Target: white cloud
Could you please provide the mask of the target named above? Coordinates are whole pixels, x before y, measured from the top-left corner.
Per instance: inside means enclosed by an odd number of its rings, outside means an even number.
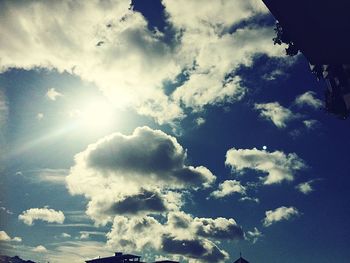
[[[176,2],[164,0],[165,10],[168,15],[168,19],[181,35],[178,56],[187,69],[188,79],[171,95],[175,100],[195,110],[200,110],[205,106],[211,104],[218,104],[240,100],[244,96],[246,89],[240,84],[241,78],[233,73],[240,65],[251,66],[254,55],[261,53],[279,57],[283,56],[282,49],[274,47],[270,41],[274,33],[272,28],[259,28],[249,27],[241,28],[230,34],[229,30],[232,26],[255,15],[267,12],[265,6],[258,1],[196,1],[184,1]]]
[[[0,231],[0,243],[1,241],[6,242],[12,242],[10,241],[17,242],[22,242],[22,238],[20,237],[16,237],[12,238],[4,231]]]
[[[312,91],[308,91],[296,97],[295,102],[295,104],[301,107],[305,105],[311,107],[315,109],[321,108],[323,104],[323,103],[320,99],[316,98],[316,93]]]
[[[20,237],[15,237],[11,240],[17,242],[22,242],[22,238]]]
[[[249,201],[253,202],[258,203],[261,201],[257,198],[246,196],[243,197],[238,200],[241,201]]]
[[[313,129],[320,123],[316,120],[311,119],[309,120],[304,120],[303,123],[307,129]]]
[[[280,69],[276,69],[274,70],[273,71],[263,75],[262,78],[268,81],[272,81],[275,80],[281,76],[282,76],[286,73]]]
[[[0,231],[0,240],[3,241],[10,241],[11,239],[5,231]]]
[[[300,215],[299,211],[294,207],[287,207],[284,206],[277,208],[274,210],[270,210],[265,212],[265,217],[263,221],[264,226],[267,227],[273,224],[274,223],[284,220],[288,220],[296,216]]]
[[[55,88],[51,88],[47,91],[46,95],[48,98],[49,99],[53,101],[54,101],[59,97],[63,96],[63,94],[55,90]]]
[[[141,251],[146,248],[152,248],[161,251],[166,254],[183,256],[190,259],[197,259],[206,262],[219,262],[228,258],[228,254],[224,251],[219,249],[210,239],[223,239],[230,240],[243,239],[243,232],[240,226],[238,226],[234,219],[218,218],[214,219],[210,218],[195,218],[183,212],[169,212],[166,223],[162,224],[152,217],[135,217],[129,218],[122,216],[115,217],[112,229],[107,235],[108,242],[107,243],[109,247],[122,247],[128,251]],[[194,248],[200,248],[199,251]]]
[[[31,2],[19,3],[9,2],[3,6],[0,27],[4,41],[0,41],[1,58],[0,71],[4,71],[11,67],[30,69],[36,67],[54,68],[61,72],[65,71],[79,76],[85,80],[94,82],[113,103],[121,107],[130,106],[136,108],[140,113],[149,115],[161,121],[182,117],[182,110],[165,95],[162,89],[163,81],[174,77],[181,71],[181,67],[177,64],[170,47],[161,41],[161,34],[149,31],[147,27],[147,22],[139,12],[135,12],[130,8],[131,0],[94,1],[72,2],[64,0],[57,2]],[[49,94],[51,99],[57,99],[57,92],[53,89]],[[103,40],[103,46],[96,45]],[[16,45],[8,44],[16,41]],[[33,15],[37,19],[32,19]],[[21,17],[20,22],[17,17]]]
[[[260,111],[260,116],[265,119],[272,121],[276,127],[280,128],[285,128],[288,122],[294,118],[295,118],[295,116],[292,112],[291,110],[282,106],[277,102],[270,102],[272,103],[267,103],[255,104],[255,109],[259,111]]]
[[[163,1],[168,22],[172,24],[175,31],[176,44],[172,46],[167,44],[162,33],[149,30],[145,19],[139,12],[135,12],[130,8],[131,0],[93,1],[73,2],[65,0],[56,2],[46,1],[27,1],[19,3],[11,1],[2,6],[2,14],[0,24],[0,30],[3,36],[0,42],[1,72],[13,67],[28,69],[39,67],[56,69],[60,72],[67,71],[95,84],[112,103],[121,107],[132,107],[140,114],[151,116],[160,123],[172,121],[185,117],[183,107],[190,107],[198,111],[208,104],[217,104],[239,100],[245,92],[245,88],[240,86],[240,78],[233,73],[241,65],[251,66],[254,55],[263,53],[273,57],[283,57],[284,49],[273,45],[272,40],[274,33],[273,28],[245,27],[230,33],[231,27],[242,21],[267,12],[266,8],[259,0],[213,1],[182,1],[176,3],[167,0]],[[168,80],[173,81],[182,72],[186,72],[189,78],[171,96],[164,93],[164,83]],[[47,96],[53,100],[62,94],[51,88]],[[228,73],[234,77],[227,78]]]
[[[62,211],[57,211],[53,209],[51,209],[44,207],[46,208],[32,208],[27,210],[23,212],[18,217],[18,219],[22,221],[26,224],[28,225],[32,225],[35,220],[39,220],[44,221],[51,223],[55,223],[62,224],[64,221],[65,217]]]
[[[258,239],[262,237],[263,235],[261,231],[259,231],[255,226],[254,229],[255,230],[249,231],[246,233],[247,239],[251,241],[254,245],[258,240]]]
[[[193,227],[195,230],[197,235],[208,238],[224,239],[231,240],[239,240],[243,238],[243,232],[241,228],[234,219],[230,218],[230,219],[220,217],[215,219],[211,218],[200,218],[196,217],[193,221]]]
[[[225,181],[219,185],[218,190],[215,191],[211,193],[212,196],[216,198],[221,198],[230,195],[234,193],[238,193],[244,195],[245,195],[246,191],[246,187],[243,186],[239,181],[235,180],[227,180]]]
[[[312,180],[305,182],[301,183],[296,186],[297,190],[298,190],[302,193],[304,194],[308,194],[312,192],[313,190],[314,192],[314,190],[311,184],[315,181],[313,180]]]
[[[294,180],[295,172],[302,169],[306,167],[304,163],[295,153],[285,154],[284,152],[280,151],[269,152],[264,150],[259,150],[255,148],[251,149],[237,149],[233,148],[227,151],[225,164],[229,166],[236,171],[243,171],[246,169],[250,169],[267,174],[266,176],[260,178],[264,184],[271,184],[280,183],[283,181],[290,181]]]
[[[192,57],[191,61],[195,61],[196,66],[188,71],[189,77],[185,83],[175,90],[173,94],[174,99],[195,110],[201,110],[205,105],[221,104],[225,102],[232,102],[240,100],[246,94],[246,88],[241,85],[241,78],[234,73],[237,68],[242,65],[248,66],[252,65],[254,55],[258,53],[264,53],[273,56],[280,56],[279,49],[274,49],[270,44],[270,40],[273,35],[273,31],[269,28],[248,28],[240,29],[231,34],[226,34],[214,33],[216,29],[212,28],[212,31],[208,30],[197,33],[199,31],[188,33],[185,31],[182,38],[183,42],[182,51],[188,57]],[[199,46],[194,43],[202,43]],[[232,77],[228,77],[231,73]]]
[[[156,220],[152,217],[147,216],[145,217],[135,217],[129,218],[122,216],[116,216],[113,221],[113,225],[110,232],[107,235],[107,245],[110,247],[122,247],[128,251],[134,251],[132,250],[140,251],[146,247],[161,248],[161,236],[163,232],[162,225]]]
[[[215,29],[220,30],[231,27],[233,25],[256,14],[267,13],[268,11],[264,4],[256,0],[247,0],[243,1],[237,0],[230,1],[226,0],[213,2],[209,0],[205,0],[200,2],[194,1],[179,0],[176,3],[170,0],[162,0],[168,14],[168,18],[172,24],[178,28],[188,30],[197,30],[202,31]],[[235,13],[231,11],[235,9]],[[195,10],[198,12],[193,12]]]
[[[206,121],[204,118],[200,117],[198,117],[195,121],[195,123],[198,125],[196,126],[200,126],[203,125]]]
[[[168,190],[185,189],[183,188],[197,189],[203,187],[207,187],[213,183],[216,178],[207,168],[202,166],[196,167],[184,165],[187,157],[186,152],[174,137],[170,136],[159,130],[153,130],[147,127],[139,127],[129,136],[116,133],[101,139],[97,143],[89,145],[86,150],[75,156],[75,163],[66,179],[69,191],[73,194],[82,194],[89,199],[87,214],[102,225],[112,220],[114,215],[120,214],[160,213],[176,209],[181,205],[181,195]]]
[[[32,249],[33,252],[43,253],[48,251],[47,250],[43,245],[39,245]]]
[[[18,176],[23,176],[23,178],[30,181],[30,182],[37,183],[61,184],[65,184],[65,177],[68,175],[69,171],[68,169],[57,169],[43,168],[41,169],[37,169],[22,171],[16,172],[17,177]]]
[[[243,232],[240,226],[236,222],[233,218],[228,218],[230,219],[219,217],[214,219],[212,218],[202,218],[196,217],[194,218],[190,215],[182,211],[175,212],[171,212],[168,214],[168,218],[167,222],[165,226],[166,232],[169,233],[177,238],[188,239],[193,239],[197,237],[209,238],[225,240],[238,240],[243,239]]]
[[[36,177],[32,180],[34,180],[40,183],[44,182],[48,183],[57,184],[65,184],[65,177],[67,176],[68,172],[68,170],[66,169],[53,169],[45,168],[47,169],[43,169],[32,171],[31,170],[32,177]]]

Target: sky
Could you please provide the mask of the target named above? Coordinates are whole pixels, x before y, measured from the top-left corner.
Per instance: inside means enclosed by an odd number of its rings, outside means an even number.
[[[350,256],[348,245],[350,241],[349,151],[348,122],[326,113],[323,104],[325,82],[315,80],[302,53],[292,58],[285,55],[285,47],[273,44],[275,20],[260,0],[184,1],[101,0],[83,1],[4,1],[0,2],[0,164],[0,250],[2,254],[43,262],[80,262],[100,256],[109,256],[118,251],[140,255],[146,261],[170,259],[191,263],[206,263],[233,262],[241,254],[251,262],[322,263],[333,261],[345,263]]]

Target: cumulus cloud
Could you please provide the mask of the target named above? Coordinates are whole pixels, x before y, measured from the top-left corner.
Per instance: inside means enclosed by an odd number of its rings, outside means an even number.
[[[168,15],[168,19],[175,27],[190,30],[210,30],[216,27],[219,29],[227,28],[241,21],[257,14],[268,13],[268,10],[265,5],[258,1],[252,0],[241,1],[237,0],[231,1],[227,1],[213,2],[209,0],[205,0],[201,2],[195,1],[191,1],[179,0],[177,4],[170,0],[162,0]],[[213,23],[208,25],[208,21]],[[197,10],[197,12],[193,12],[193,10]],[[234,12],[231,10],[237,10]]]
[[[219,185],[218,189],[211,193],[212,196],[216,198],[221,198],[230,195],[234,193],[238,193],[243,195],[246,194],[246,187],[243,186],[239,181],[235,180],[227,180],[225,181]]]
[[[193,218],[192,216],[181,211],[173,212],[168,214],[167,228],[168,232],[178,237],[185,238],[192,238],[198,236],[206,238],[222,239],[233,240],[238,240],[243,238],[243,232],[241,227],[237,224],[235,220],[231,218],[229,219],[220,217],[215,219],[211,218],[199,218],[197,217]]]
[[[118,201],[112,205],[111,209],[114,214],[133,214],[137,213],[141,211],[158,212],[162,212],[166,211],[166,207],[161,197],[156,193],[142,189],[141,192],[135,195],[127,196],[123,199]]]
[[[75,163],[66,179],[69,191],[73,194],[84,194],[90,201],[87,213],[95,219],[102,219],[101,224],[113,220],[113,215],[120,214],[134,214],[170,211],[178,208],[181,203],[181,195],[168,190],[190,188],[194,189],[210,186],[216,178],[205,166],[196,167],[185,165],[187,153],[174,137],[170,136],[159,130],[153,130],[147,127],[139,127],[129,136],[116,133],[101,139],[97,142],[88,146],[86,150],[75,156]]]
[[[272,103],[267,103],[255,104],[255,109],[259,111],[262,118],[272,121],[276,127],[281,128],[285,128],[288,122],[294,118],[295,118],[295,116],[292,112],[291,110],[282,106],[277,102],[270,102]]]
[[[11,239],[5,231],[0,231],[0,240],[3,241],[10,241]]]
[[[54,101],[59,97],[63,96],[63,94],[55,90],[55,88],[51,88],[47,91],[46,95],[48,99]]]
[[[308,91],[296,97],[295,102],[296,105],[301,107],[305,105],[315,109],[321,108],[323,104],[321,100],[317,98],[316,97],[316,93],[312,91]]]
[[[169,186],[169,182],[181,188],[187,185],[192,185],[196,186],[201,185],[205,186],[211,184],[216,178],[204,167],[198,167],[186,166],[184,163],[187,156],[186,152],[174,137],[170,136],[159,130],[153,130],[147,127],[140,127],[135,129],[132,135],[128,136],[118,133],[108,136],[89,146],[84,152],[80,153],[75,156],[76,166],[72,168],[67,180],[69,185],[74,176],[75,169],[82,168],[78,165],[85,165],[85,168],[100,172],[104,176],[113,175],[123,177],[127,181],[138,181],[138,183],[150,183]],[[75,191],[73,187],[69,190]]]
[[[112,230],[107,234],[108,244],[111,247],[122,247],[129,251],[137,250],[138,251],[148,248],[156,249],[168,254],[177,255],[193,259],[199,259],[205,262],[220,262],[228,258],[228,254],[224,251],[219,249],[212,240],[223,239],[230,240],[243,239],[243,232],[240,226],[238,226],[234,219],[218,218],[214,219],[210,218],[194,218],[190,215],[183,212],[169,212],[166,223],[162,224],[152,217],[136,217],[128,218],[124,216],[117,216],[114,220]]]
[[[255,148],[251,149],[238,149],[232,148],[227,151],[225,164],[229,166],[236,171],[243,171],[247,169],[250,169],[267,174],[266,176],[260,178],[265,185],[279,183],[283,181],[290,181],[294,180],[295,173],[300,170],[306,167],[302,159],[301,159],[294,153],[285,154],[284,152],[280,151],[269,152],[265,150],[259,150]]]
[[[306,195],[312,192],[313,190],[314,192],[314,190],[312,186],[312,182],[313,184],[314,180],[312,180],[305,182],[301,183],[296,186],[297,190],[304,194],[306,194]]]
[[[274,210],[270,210],[265,212],[265,217],[263,220],[263,224],[266,228],[274,223],[284,220],[289,220],[294,217],[300,215],[299,211],[294,207],[287,207],[283,206],[278,208],[277,208]]]
[[[196,234],[203,237],[213,238],[217,239],[238,240],[243,238],[243,232],[240,226],[238,226],[235,220],[231,218],[232,219],[228,219],[220,217],[215,219],[209,218],[195,218],[193,223],[196,230]]]
[[[151,116],[160,123],[177,120],[185,116],[183,107],[190,107],[198,110],[209,104],[216,104],[238,100],[245,94],[245,88],[240,86],[240,77],[233,74],[240,65],[251,66],[255,54],[266,54],[272,57],[283,57],[283,48],[274,46],[271,40],[274,34],[273,28],[253,26],[243,28],[230,32],[232,27],[242,21],[268,12],[266,8],[259,0],[211,1],[181,1],[176,3],[166,0],[162,1],[168,22],[174,30],[174,45],[168,44],[163,33],[157,30],[149,30],[147,20],[139,13],[130,8],[131,0],[93,1],[73,2],[66,0],[57,2],[45,1],[27,1],[23,2],[3,1],[0,7],[2,11],[0,29],[4,40],[0,41],[1,72],[12,67],[30,69],[38,67],[56,69],[60,72],[67,71],[95,84],[114,104],[123,107],[133,107],[140,114]],[[169,80],[173,81],[184,71],[189,78],[171,95],[164,93],[164,83]],[[50,98],[55,100],[60,94],[52,88]]]
[[[192,108],[197,111],[202,109],[205,105],[217,105],[222,103],[239,101],[246,94],[246,88],[241,85],[241,77],[233,73],[240,65],[248,66],[252,65],[254,56],[259,53],[263,53],[272,56],[280,56],[279,50],[274,49],[268,43],[268,38],[272,38],[272,34],[271,28],[245,28],[237,30],[235,33],[227,34],[214,33],[216,29],[212,28],[211,30],[205,30],[202,32],[199,30],[185,31],[182,38],[183,42],[182,50],[186,57],[192,57],[191,61],[195,61],[195,67],[188,70],[188,80],[178,87],[172,95],[175,100],[183,104],[184,106]],[[195,42],[201,43],[201,46],[196,45]],[[194,53],[199,55],[193,57]],[[182,8],[186,8],[185,4]],[[211,24],[211,21],[206,22]]]
[[[34,252],[42,253],[47,252],[47,250],[43,245],[39,245],[35,247],[31,250]]]
[[[228,259],[229,257],[228,253],[224,251],[219,249],[214,243],[209,240],[205,239],[179,239],[174,237],[170,235],[164,235],[162,238],[162,248],[164,252],[177,255],[181,255],[189,258],[198,259],[202,262],[222,262]]]
[[[40,169],[36,169],[30,170],[20,171],[15,174],[18,176],[23,176],[23,178],[30,181],[30,182],[37,183],[61,184],[65,185],[65,178],[67,175],[69,171],[68,169],[55,169],[44,168]]]
[[[23,212],[18,217],[18,219],[28,225],[33,225],[34,220],[38,220],[45,221],[51,223],[55,223],[62,224],[64,221],[65,217],[62,211],[57,211],[53,209],[51,209],[44,207],[46,208],[32,208],[27,210]]]
[[[22,242],[22,238],[20,237],[15,237],[11,239],[13,240],[12,241],[18,242]]]
[[[150,115],[160,121],[182,117],[182,110],[165,95],[162,89],[162,82],[175,76],[180,72],[181,66],[176,61],[170,47],[162,41],[162,33],[148,30],[147,22],[139,12],[134,12],[130,6],[131,0],[93,1],[73,2],[66,0],[57,2],[46,2],[26,1],[24,4],[6,0],[1,6],[2,11],[0,32],[7,41],[0,41],[1,58],[0,71],[4,71],[11,67],[30,69],[35,67],[54,68],[61,72],[65,71],[80,76],[82,79],[96,83],[103,93],[115,103],[120,106],[131,106],[135,108],[142,114]],[[9,45],[12,39],[16,39],[16,45]],[[51,98],[57,98],[56,93],[52,92]],[[21,22],[16,18],[21,17]],[[103,42],[103,46],[97,44]],[[32,19],[33,15],[37,19]]]
[[[1,241],[6,242],[12,242],[10,241],[18,242],[22,242],[22,238],[20,237],[16,237],[12,238],[4,231],[0,231],[0,243]]]
[[[159,249],[161,246],[161,242],[160,238],[163,232],[163,228],[161,224],[156,220],[152,217],[147,216],[143,217],[136,217],[128,218],[124,216],[117,216],[114,218],[113,225],[111,231],[107,235],[107,242],[108,246],[113,247],[122,247],[128,251],[134,251],[132,250],[140,251],[143,249],[151,247]]]

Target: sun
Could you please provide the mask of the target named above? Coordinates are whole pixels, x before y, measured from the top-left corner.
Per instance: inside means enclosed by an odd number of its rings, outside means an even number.
[[[69,112],[69,116],[77,123],[79,127],[87,131],[99,131],[108,129],[115,123],[116,119],[115,109],[109,102],[105,100],[101,100],[91,99],[83,104],[79,107],[74,109]]]

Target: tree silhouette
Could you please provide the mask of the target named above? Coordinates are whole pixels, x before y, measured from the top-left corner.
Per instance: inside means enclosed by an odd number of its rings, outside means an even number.
[[[286,54],[290,56],[294,56],[298,54],[299,50],[299,49],[295,44],[287,33],[283,30],[282,25],[278,22],[277,21],[274,29],[276,33],[276,37],[274,38],[273,39],[275,46],[276,44],[280,45],[283,43],[288,45],[288,47],[284,50],[286,50]]]

